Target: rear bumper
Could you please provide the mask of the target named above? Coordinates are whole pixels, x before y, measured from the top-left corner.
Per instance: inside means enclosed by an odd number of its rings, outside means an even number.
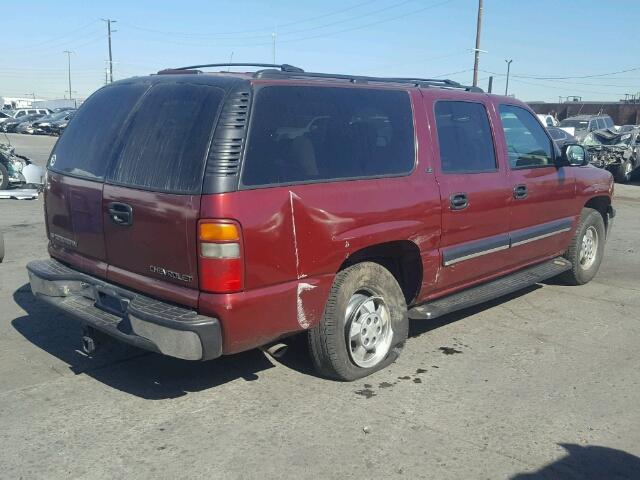
[[[27,266],[32,292],[39,299],[79,321],[119,340],[142,348],[178,358],[190,360],[208,360],[222,355],[222,334],[218,319],[200,315],[194,311],[145,296],[72,269],[53,259],[31,261]]]

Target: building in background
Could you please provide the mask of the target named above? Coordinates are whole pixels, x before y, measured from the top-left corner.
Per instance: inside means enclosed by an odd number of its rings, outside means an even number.
[[[43,99],[20,97],[0,97],[2,101],[2,109],[8,109],[29,108],[34,106],[34,102],[43,101]]]

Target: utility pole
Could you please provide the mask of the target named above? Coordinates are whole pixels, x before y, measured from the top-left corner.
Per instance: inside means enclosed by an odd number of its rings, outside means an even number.
[[[112,33],[111,24],[116,22],[116,20],[108,19],[101,19],[107,23],[108,39],[109,64],[109,74],[110,82],[113,82],[113,69],[112,50],[112,46],[111,37]],[[115,32],[115,30],[112,31]]]
[[[477,23],[476,38],[475,51],[474,49],[475,56],[473,74],[473,86],[477,86],[478,78],[478,73],[480,53],[480,44],[481,32],[483,9],[483,0],[479,0],[478,6]]]
[[[62,53],[66,53],[68,58],[68,84],[69,98],[71,101],[72,97],[71,79],[70,60],[70,55],[74,52],[66,50]]]
[[[493,81],[494,76],[490,76],[488,80],[488,93],[492,93]]]
[[[506,84],[505,89],[505,96],[507,96],[508,92],[509,79],[510,71],[510,64],[511,64],[513,60],[511,59],[507,60],[506,58],[505,61],[507,64]]]
[[[277,36],[276,32],[272,32],[272,63],[275,64],[276,62],[276,36]]]

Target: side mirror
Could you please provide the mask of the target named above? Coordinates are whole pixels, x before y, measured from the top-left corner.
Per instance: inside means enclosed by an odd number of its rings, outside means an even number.
[[[571,166],[583,166],[588,164],[588,160],[586,151],[583,146],[576,144],[565,144],[562,149],[562,158],[563,164]]]

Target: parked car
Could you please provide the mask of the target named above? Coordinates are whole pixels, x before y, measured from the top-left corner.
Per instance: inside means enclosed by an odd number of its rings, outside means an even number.
[[[32,123],[32,127],[33,131],[30,133],[39,134],[52,134],[52,128],[53,124],[59,125],[56,123],[61,120],[64,121],[61,123],[67,122],[73,116],[73,111],[68,110],[64,110],[59,112],[48,115],[37,120]]]
[[[583,146],[568,144],[560,151],[530,108],[514,98],[493,95],[449,81],[366,77],[310,73],[284,64],[253,73],[196,74],[192,67],[112,83],[98,90],[82,105],[55,147],[49,159],[45,206],[50,258],[28,263],[32,292],[52,309],[76,318],[85,326],[83,346],[92,353],[96,331],[152,351],[184,359],[205,360],[254,348],[301,331],[308,335],[313,362],[322,376],[354,381],[392,363],[399,355],[408,336],[408,316],[427,320],[492,299],[555,275],[572,284],[586,284],[597,274],[614,211],[612,207],[613,180],[608,172],[587,166]],[[304,127],[319,118],[315,128]]]
[[[610,171],[618,183],[626,183],[631,181],[633,175],[640,166],[640,127],[635,127],[630,130],[609,129],[597,130],[587,134],[582,143],[587,152],[591,164]]]
[[[547,130],[552,138],[558,146],[558,147],[562,148],[566,144],[574,144],[578,143],[575,137],[574,137],[563,129],[557,127],[549,126]]]
[[[38,114],[47,115],[53,112],[47,108],[22,108],[18,109],[12,111],[13,118],[18,118],[29,115]]]
[[[19,117],[8,120],[0,124],[0,128],[5,132],[16,132],[20,125],[24,124],[24,127],[20,129],[23,130],[21,133],[32,133],[30,132],[24,131],[26,127],[31,125],[31,122],[43,117],[45,115],[38,113],[36,114],[32,114]]]
[[[615,131],[619,133],[625,133],[630,132],[634,130],[640,126],[634,125],[621,125],[623,126],[619,126],[615,127]]]
[[[8,120],[8,119],[12,119],[14,117],[11,115],[11,111],[0,111],[0,124]]]
[[[578,115],[577,116],[569,117],[560,122],[559,127],[566,131],[575,137],[578,141],[582,141],[587,134],[593,131],[602,129],[613,128],[615,124],[609,115]]]
[[[68,114],[64,117],[55,121],[52,121],[49,128],[51,135],[61,135],[68,125],[68,124],[75,115],[75,110],[68,112]]]
[[[552,115],[548,114],[538,114],[536,115],[543,125],[543,126],[548,127],[553,127],[558,125],[559,123]]]
[[[0,143],[0,190],[5,190],[12,186],[32,186],[40,191],[44,182],[44,168],[34,164],[29,158],[15,153],[15,148],[8,144]]]

